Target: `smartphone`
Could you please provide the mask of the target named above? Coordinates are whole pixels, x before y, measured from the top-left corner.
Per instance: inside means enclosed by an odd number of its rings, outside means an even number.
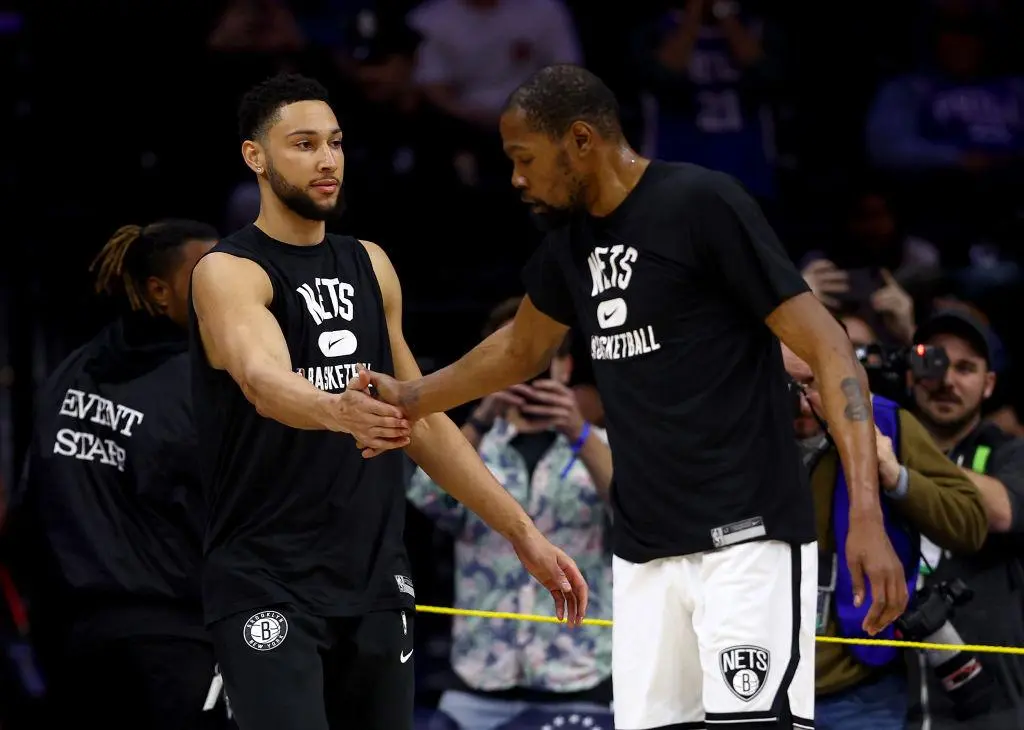
[[[549,416],[531,413],[526,411],[520,410],[520,412],[523,418],[529,421],[540,421],[547,420]],[[550,370],[542,373],[528,383],[530,386],[534,381],[550,378]],[[541,403],[533,401],[527,398],[523,398],[529,403],[540,405]]]
[[[848,291],[844,293],[833,295],[838,299],[846,303],[859,305],[868,302],[874,292],[883,287],[884,283],[879,269],[874,267],[863,267],[845,270],[848,277]]]

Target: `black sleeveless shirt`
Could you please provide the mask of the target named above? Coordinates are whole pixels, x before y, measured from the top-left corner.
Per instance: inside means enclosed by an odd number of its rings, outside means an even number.
[[[393,451],[365,461],[350,435],[326,431],[295,429],[260,415],[228,373],[209,366],[199,336],[194,308],[190,311],[194,407],[209,514],[204,549],[203,592],[206,621],[212,622],[236,612],[285,603],[321,616],[351,616],[375,610],[412,606],[413,592],[403,540],[405,506],[402,455]],[[251,225],[220,241],[212,250],[251,260],[262,267],[274,285],[270,308],[285,337],[293,369],[323,391],[341,393],[360,362],[379,372],[394,374],[382,297],[368,252],[356,238],[329,235],[318,245],[302,247],[280,243]]]

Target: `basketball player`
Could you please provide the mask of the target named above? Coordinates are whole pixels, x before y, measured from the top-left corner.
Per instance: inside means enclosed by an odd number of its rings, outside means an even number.
[[[778,338],[813,366],[850,484],[850,532],[846,551],[867,633],[876,633],[903,612],[907,596],[901,568],[882,526],[874,436],[866,379],[841,328],[805,285],[754,202],[730,177],[697,166],[642,159],[623,138],[615,96],[596,76],[577,66],[558,65],[539,71],[511,96],[500,123],[505,152],[513,161],[512,183],[535,214],[546,219],[550,233],[525,270],[526,295],[514,321],[447,368],[410,383],[374,374],[381,397],[415,419],[527,381],[544,368],[569,326],[587,337],[614,455],[613,674],[616,726],[620,730],[698,728],[812,728],[817,558],[811,499],[794,442]]]
[[[202,486],[195,462],[196,436],[191,410],[188,345],[188,285],[191,269],[219,238],[211,226],[190,220],[165,220],[145,226],[127,225],[118,229],[95,259],[97,292],[113,294],[125,305],[125,313],[59,364],[41,391],[25,477],[13,497],[7,530],[14,548],[11,553],[31,595],[33,639],[40,651],[49,684],[48,708],[55,714],[43,726],[64,727],[91,724],[111,730],[211,730],[230,726],[223,706],[202,711],[214,673],[213,646],[203,626],[199,579],[204,520]]]
[[[402,300],[398,278],[382,248],[372,243],[326,233],[325,222],[340,212],[343,169],[342,134],[321,84],[298,76],[281,74],[253,88],[240,103],[239,118],[244,162],[257,176],[262,204],[255,222],[223,240],[197,264],[192,278],[194,395],[210,509],[203,580],[205,614],[212,631],[227,697],[241,730],[409,729],[413,718],[413,589],[403,542],[405,498],[401,448],[443,488],[510,540],[527,569],[555,595],[558,613],[577,625],[586,607],[586,585],[575,564],[541,535],[515,500],[502,489],[451,420],[440,414],[411,426],[398,409],[368,396],[368,365],[409,381],[421,376],[402,334]],[[370,462],[362,459],[355,440],[389,453]]]

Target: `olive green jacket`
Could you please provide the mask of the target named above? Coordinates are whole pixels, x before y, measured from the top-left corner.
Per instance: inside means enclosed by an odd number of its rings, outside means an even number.
[[[987,520],[979,493],[968,477],[946,457],[915,417],[901,408],[899,412],[900,433],[898,458],[909,474],[909,488],[905,498],[890,502],[918,532],[940,547],[961,554],[973,553],[981,547],[987,535]],[[844,690],[871,678],[874,670],[858,663],[842,645],[818,642],[816,653],[816,692],[821,696]],[[835,447],[830,447],[813,468],[811,482],[815,505],[817,537],[823,560],[835,552],[831,518],[839,460]],[[830,637],[837,634],[834,604],[824,633]],[[846,559],[841,548],[838,559]]]

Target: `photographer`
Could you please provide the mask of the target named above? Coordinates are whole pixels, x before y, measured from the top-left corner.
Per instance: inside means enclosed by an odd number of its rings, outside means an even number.
[[[604,431],[583,418],[573,390],[568,387],[573,363],[568,338],[551,361],[549,373],[529,383],[487,396],[477,406],[463,427],[464,436],[478,449],[481,459],[548,537],[572,552],[591,589],[589,616],[612,618],[609,490],[613,463]],[[611,721],[611,634],[605,628],[589,627],[573,630],[559,624],[494,621],[473,617],[455,617],[452,629],[453,685],[442,696],[430,730],[477,730],[481,728],[551,728],[575,714],[580,722],[608,728]],[[440,528],[455,537],[455,606],[535,613],[544,600],[542,589],[521,566],[508,542],[439,488],[420,468],[415,470],[406,497]],[[514,297],[495,308],[483,333],[484,338],[511,321],[521,300]]]
[[[937,444],[979,489],[991,533],[977,554],[923,544],[922,553],[933,571],[924,577],[924,586],[961,585],[973,593],[973,598],[953,607],[950,623],[964,643],[1011,646],[1024,646],[1024,517],[1020,514],[1024,495],[1024,440],[1007,435],[994,424],[982,420],[982,406],[995,389],[996,375],[991,368],[992,348],[989,330],[966,311],[950,310],[938,313],[915,332],[915,342],[944,350],[949,366],[941,378],[913,378],[913,397],[918,417]],[[915,664],[917,685],[912,692],[911,727],[950,728],[1024,728],[1024,657],[993,654],[979,655],[979,675],[950,689],[943,686],[929,668],[949,658],[941,652],[922,652]],[[989,689],[987,697],[976,698],[968,689],[984,680]]]
[[[977,489],[938,449],[915,418],[892,402],[873,394],[877,436],[879,475],[887,532],[904,565],[911,592],[918,559],[918,535],[925,535],[939,545],[966,553],[979,549],[986,534],[985,517]],[[845,482],[836,448],[828,436],[811,368],[783,345],[783,357],[799,406],[794,426],[809,473],[815,506],[818,539],[820,548],[817,630],[818,635],[867,638],[860,625],[865,612],[853,604],[848,570],[834,546],[843,544],[846,527]],[[907,706],[905,666],[898,649],[819,643],[816,658],[816,727],[820,730],[903,730]]]

